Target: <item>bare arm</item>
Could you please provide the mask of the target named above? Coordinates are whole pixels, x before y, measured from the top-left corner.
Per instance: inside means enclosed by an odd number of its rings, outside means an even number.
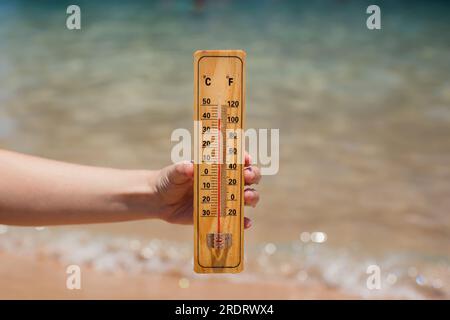
[[[0,150],[0,223],[22,225],[44,225],[88,223],[121,221],[154,217],[159,208],[155,196],[150,184],[155,175],[154,171],[132,171],[76,165],[29,156]]]
[[[162,219],[172,223],[188,224],[192,222],[192,187],[193,165],[189,163],[182,163],[169,166],[159,170],[124,170],[76,165],[0,150],[0,224],[31,226],[112,222],[154,218]],[[260,178],[258,167],[249,167],[244,176],[247,184],[257,183]],[[244,192],[245,204],[256,205],[260,196],[253,188]],[[248,218],[245,225],[250,226]]]

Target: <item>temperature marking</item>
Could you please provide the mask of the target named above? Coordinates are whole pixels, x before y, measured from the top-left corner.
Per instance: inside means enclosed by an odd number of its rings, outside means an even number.
[[[220,148],[221,138],[220,140],[221,134],[221,107],[219,107],[218,114],[218,149],[217,147],[218,153],[219,164],[218,167],[218,176],[217,174],[218,180],[218,190],[217,195],[218,201],[219,207],[218,205],[217,222],[217,233],[219,236],[220,232],[220,225],[221,205],[220,197],[221,189],[221,167],[220,163],[222,155],[221,156]]]
[[[236,130],[243,130],[243,121],[245,101],[244,90],[244,80],[245,52],[238,50],[225,50],[223,51],[197,51],[194,55],[195,90],[194,119],[200,123],[201,133],[199,137],[194,177],[194,226],[195,230],[194,261],[194,271],[201,273],[221,273],[228,272],[235,273],[243,270],[243,163],[238,163],[238,159],[243,159],[243,151]]]

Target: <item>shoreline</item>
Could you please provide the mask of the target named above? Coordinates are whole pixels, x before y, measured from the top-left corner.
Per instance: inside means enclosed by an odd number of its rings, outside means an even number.
[[[123,273],[115,274],[100,273],[88,268],[83,268],[81,278],[81,290],[68,290],[65,285],[66,279],[65,266],[48,258],[34,258],[19,256],[7,253],[0,253],[0,299],[96,299],[191,299],[219,299],[223,300],[234,299],[337,299],[355,299],[359,297],[346,294],[334,288],[330,288],[323,285],[302,285],[285,283],[257,282],[236,283],[225,279],[204,280],[200,279],[188,279],[188,288],[181,288],[179,283],[181,276],[163,274],[145,275],[136,275]]]

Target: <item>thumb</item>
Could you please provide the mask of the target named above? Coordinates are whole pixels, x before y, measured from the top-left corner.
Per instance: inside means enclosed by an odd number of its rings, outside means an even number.
[[[174,164],[166,168],[166,175],[169,182],[176,185],[177,184],[181,184],[185,183],[189,181],[193,178],[193,171],[194,173],[193,163],[192,163],[188,161],[184,161],[186,162],[182,162]]]

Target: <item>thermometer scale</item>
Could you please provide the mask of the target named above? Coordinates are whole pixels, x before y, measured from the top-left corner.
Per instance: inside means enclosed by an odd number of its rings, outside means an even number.
[[[198,133],[195,140],[194,205],[194,270],[199,273],[236,273],[243,270],[243,241],[244,221],[243,208],[244,204],[243,149],[243,128],[245,97],[244,77],[245,59],[245,52],[240,50],[209,50],[194,52],[194,118]]]

